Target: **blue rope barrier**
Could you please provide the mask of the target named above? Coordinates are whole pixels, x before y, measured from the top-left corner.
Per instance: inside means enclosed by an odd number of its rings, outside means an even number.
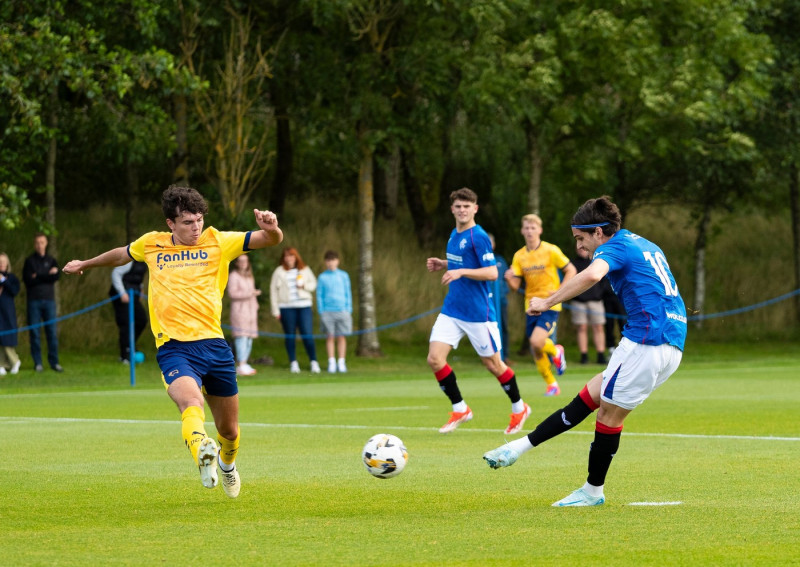
[[[59,322],[82,315],[109,303],[120,297],[120,295],[116,295],[116,296],[103,300],[95,304],[79,310],[70,314],[68,314],[46,321],[41,322],[35,325],[30,325],[14,329],[4,331],[0,331],[0,336],[20,332],[26,331],[54,324]]]
[[[800,289],[798,289],[777,297],[749,306],[739,308],[717,313],[705,315],[693,315],[688,317],[689,321],[712,319],[731,315],[735,315],[754,310],[780,302],[790,298],[796,295],[800,294]]]
[[[372,332],[379,332],[391,328],[401,326],[440,311],[440,306],[422,313],[397,322],[384,325],[364,330],[358,330],[342,336],[356,336]],[[303,335],[299,334],[295,335],[288,335],[280,333],[273,333],[258,331],[258,337],[281,338],[289,338],[293,336],[300,338],[324,339],[328,336],[321,334]],[[241,329],[233,327],[229,325],[223,324],[222,327],[229,330],[234,330],[251,331],[248,329]]]
[[[688,321],[696,321],[736,315],[755,310],[781,302],[800,294],[800,288],[791,292],[752,305],[711,314],[697,315],[688,316]],[[50,325],[82,315],[118,299],[121,295],[116,295],[79,310],[36,325],[22,327],[4,331],[0,331],[0,336],[29,330],[43,326]],[[410,323],[440,311],[440,306],[396,322],[383,325],[368,329],[355,331],[346,336],[356,336],[372,332],[378,332]],[[258,336],[272,338],[287,338],[286,334],[258,331]],[[317,334],[310,335],[295,335],[295,337],[320,339],[327,338],[327,335]],[[622,315],[606,313],[606,317],[613,318],[628,318]],[[222,324],[223,329],[234,330],[232,326]],[[564,306],[568,309],[577,309],[565,302]],[[145,299],[146,294],[138,294]]]

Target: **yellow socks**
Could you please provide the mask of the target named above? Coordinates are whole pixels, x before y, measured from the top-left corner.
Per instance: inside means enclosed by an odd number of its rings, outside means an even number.
[[[233,466],[239,449],[240,437],[240,431],[239,431],[236,438],[232,441],[218,435],[217,439],[219,443],[220,447],[219,459],[225,467],[222,467],[226,470],[230,470]]]
[[[542,350],[544,353],[550,357],[555,357],[558,353],[555,347],[555,345],[551,338],[548,337]]]
[[[204,425],[204,421],[205,417],[203,409],[195,406],[190,406],[181,414],[182,426],[182,436],[187,447],[190,451],[196,464],[198,462],[197,455],[199,444],[207,435]]]
[[[551,364],[551,357],[556,356],[558,351],[556,350],[554,342],[548,337],[542,349],[544,355],[537,359],[534,360],[538,370],[546,383],[548,387],[555,385],[557,385],[557,381],[552,371]]]
[[[182,423],[182,436],[187,447],[190,451],[195,462],[199,462],[197,456],[199,444],[207,435],[204,424],[205,415],[203,409],[195,406],[190,406],[183,412],[181,417]],[[219,435],[217,437],[220,449],[219,454],[219,458],[225,470],[230,470],[233,466],[239,449],[240,437],[239,433],[234,440],[229,440]]]
[[[557,383],[555,376],[553,374],[551,367],[551,361],[547,355],[544,355],[539,358],[535,360],[536,365],[538,370],[546,383],[548,387]]]

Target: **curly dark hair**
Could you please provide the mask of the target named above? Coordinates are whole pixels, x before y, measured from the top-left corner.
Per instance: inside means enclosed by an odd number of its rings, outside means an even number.
[[[473,191],[466,187],[453,191],[449,196],[451,204],[457,200],[468,201],[466,202],[477,203],[478,201],[478,195]]]
[[[199,192],[193,188],[175,185],[171,185],[162,193],[162,210],[166,218],[173,221],[184,212],[195,214],[199,213],[205,215],[208,211],[208,204]]]
[[[587,225],[605,223],[609,223],[601,227],[603,234],[610,236],[616,233],[621,227],[621,214],[616,204],[612,202],[609,196],[605,195],[598,198],[588,200],[582,205],[581,205],[572,218],[571,225]],[[585,232],[591,232],[595,229],[579,229]]]

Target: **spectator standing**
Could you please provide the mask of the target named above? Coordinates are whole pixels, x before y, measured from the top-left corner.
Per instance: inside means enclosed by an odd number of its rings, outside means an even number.
[[[230,300],[230,313],[232,332],[238,365],[237,366],[237,375],[250,376],[256,374],[256,370],[249,365],[248,360],[252,349],[253,339],[258,338],[258,313],[259,307],[257,297],[261,295],[261,290],[257,289],[249,258],[246,254],[242,254],[234,260],[229,277],[227,289]]]
[[[108,296],[113,297],[112,304],[119,333],[119,345],[120,361],[124,364],[129,364],[131,360],[129,329],[129,317],[130,303],[133,302],[134,329],[134,345],[146,327],[148,319],[141,301],[142,284],[147,273],[147,266],[144,262],[132,261],[114,268],[111,273],[111,285]],[[132,298],[129,293],[130,289],[134,291]]]
[[[22,363],[15,349],[18,343],[17,318],[15,304],[15,298],[20,290],[20,283],[17,277],[12,273],[9,258],[5,253],[0,253],[0,334],[0,371],[0,375],[5,375],[8,371],[12,374],[17,374]]]
[[[349,274],[339,268],[340,257],[336,251],[328,250],[324,255],[326,270],[319,276],[316,291],[317,309],[320,316],[321,332],[326,335],[326,347],[328,359],[328,373],[338,372],[342,373],[347,372],[346,361],[346,336],[352,333],[352,300],[351,283]]]
[[[310,361],[310,369],[312,373],[320,373],[320,367],[317,359],[312,326],[312,312],[313,294],[317,286],[316,277],[294,247],[287,247],[282,253],[280,264],[273,273],[270,284],[270,300],[272,313],[281,323],[285,337],[285,347],[290,360],[290,373],[299,373],[300,369],[296,354],[296,332],[300,332],[303,344]]]
[[[596,358],[598,364],[607,364],[605,353],[606,348],[605,335],[605,325],[606,321],[603,297],[607,280],[605,279],[575,297],[570,303],[572,310],[572,321],[576,328],[577,340],[581,358],[579,363],[587,364],[589,360],[588,353],[588,328],[591,324],[593,341],[597,353]],[[586,250],[577,247],[577,256],[571,261],[579,273],[590,265],[591,261]]]
[[[48,239],[44,233],[37,233],[34,238],[34,253],[26,258],[23,269],[23,278],[27,292],[27,312],[28,324],[31,328],[29,332],[31,353],[37,373],[43,371],[43,364],[41,346],[41,331],[40,326],[44,323],[45,332],[48,350],[48,361],[51,368],[59,373],[64,371],[59,362],[57,330],[56,321],[55,284],[58,280],[60,275],[58,263],[55,258],[47,254]]]

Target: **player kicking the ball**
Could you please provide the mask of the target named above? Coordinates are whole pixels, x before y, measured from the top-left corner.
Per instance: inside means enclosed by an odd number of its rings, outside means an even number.
[[[590,445],[587,482],[568,496],[556,502],[552,506],[593,506],[605,503],[604,485],[607,472],[619,446],[624,418],[675,372],[681,361],[687,329],[685,306],[662,250],[651,242],[627,230],[620,230],[621,216],[618,207],[605,196],[585,202],[572,217],[572,232],[579,250],[587,251],[594,261],[548,298],[531,298],[527,313],[534,314],[546,311],[553,305],[573,298],[597,283],[606,275],[626,309],[628,317],[619,346],[614,351],[605,370],[591,379],[571,402],[545,419],[528,435],[486,453],[484,458],[493,469],[510,466],[525,452],[577,425],[597,409],[594,442]]]
[[[474,221],[478,210],[477,195],[467,187],[450,193],[451,211],[457,223],[447,243],[446,259],[428,258],[426,265],[429,272],[445,270],[440,282],[449,287],[442,309],[431,331],[427,361],[445,395],[449,398],[453,410],[447,423],[439,429],[440,433],[448,433],[456,429],[459,425],[472,419],[473,413],[461,396],[454,371],[447,362],[449,352],[458,346],[461,339],[466,335],[485,366],[497,379],[512,402],[511,419],[505,434],[518,433],[531,412],[530,407],[522,401],[514,372],[500,359],[501,340],[496,317],[491,282],[497,279],[498,273],[489,235]]]
[[[72,260],[62,270],[68,274],[82,274],[85,269],[103,266],[121,266],[132,259],[147,263],[149,270],[148,298],[151,326],[158,350],[157,359],[167,392],[181,413],[183,439],[200,471],[202,485],[213,489],[218,483],[217,465],[221,471],[223,488],[226,495],[234,499],[240,493],[240,479],[235,464],[240,439],[238,419],[239,404],[234,357],[221,329],[222,298],[227,281],[229,264],[242,253],[278,244],[284,239],[275,214],[269,211],[254,210],[255,220],[261,230],[246,232],[221,232],[212,227],[203,230],[205,214],[209,211],[207,203],[195,189],[172,185],[162,194],[162,208],[170,232],[149,232],[129,245],[113,249],[88,260]],[[214,418],[220,449],[205,431],[204,396]]]

